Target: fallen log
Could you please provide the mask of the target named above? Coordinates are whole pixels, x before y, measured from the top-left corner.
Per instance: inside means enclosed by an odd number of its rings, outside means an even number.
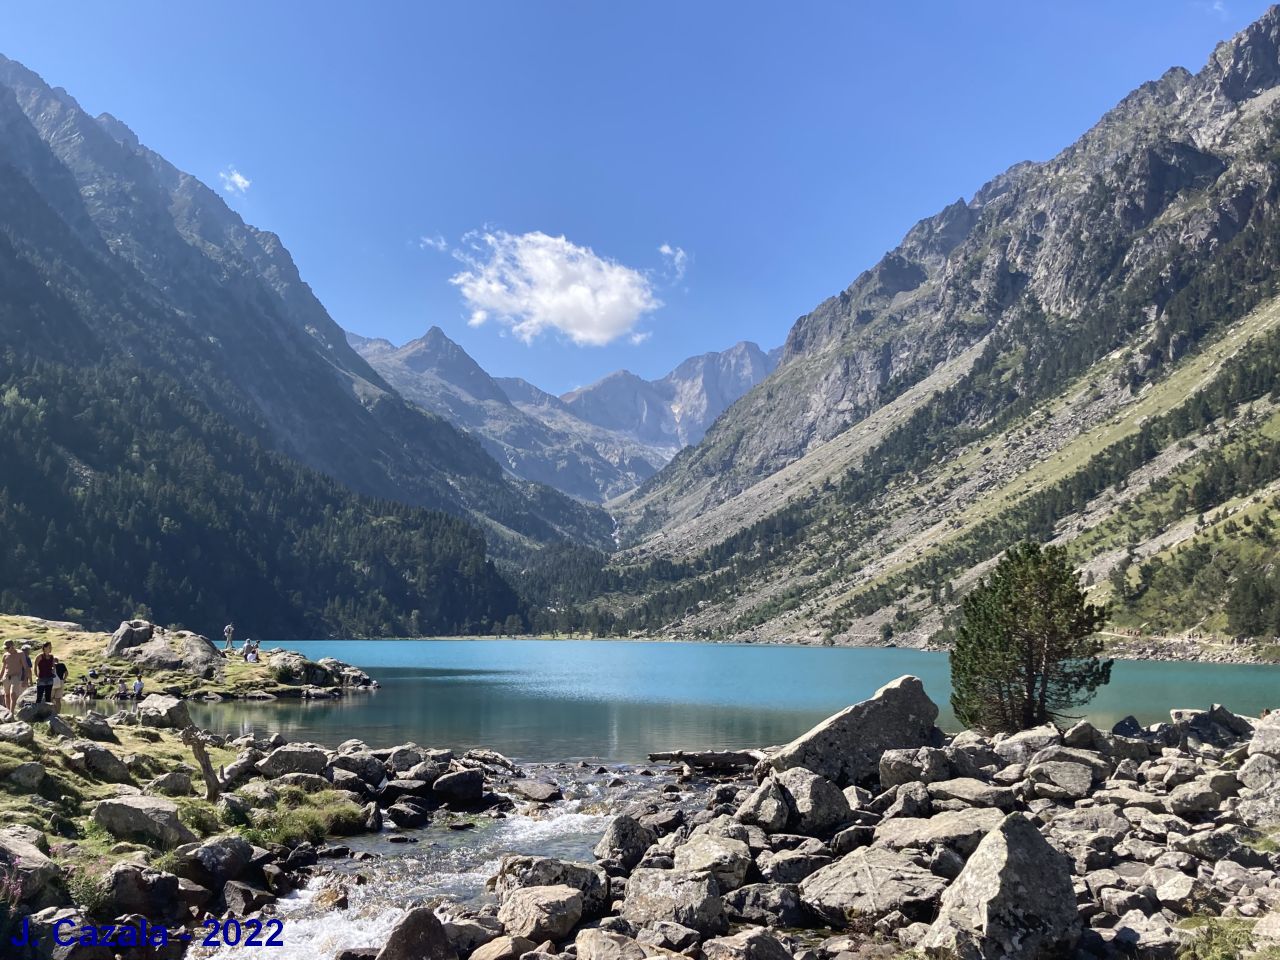
[[[753,767],[767,755],[762,751],[757,750],[735,751],[680,751],[649,753],[649,762],[665,762],[675,764],[683,763],[696,769],[725,770],[734,770]]]

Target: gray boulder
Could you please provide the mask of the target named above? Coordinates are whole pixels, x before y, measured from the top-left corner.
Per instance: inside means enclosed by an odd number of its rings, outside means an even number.
[[[32,910],[67,903],[62,885],[62,870],[38,847],[43,835],[30,827],[14,825],[0,830],[0,874],[13,877],[14,882],[9,895],[17,903]]]
[[[897,851],[874,847],[856,850],[810,876],[800,884],[800,896],[803,903],[812,913],[834,927],[870,933],[877,921],[896,911],[912,922],[931,919],[936,904],[946,885],[945,881]]]
[[[193,881],[208,888],[220,887],[228,881],[239,879],[254,858],[254,849],[249,842],[233,834],[209,838],[197,846],[180,850],[175,858],[174,872],[179,876]]]
[[[61,748],[69,764],[89,776],[110,783],[131,783],[131,774],[123,760],[110,750],[92,741],[86,740],[77,740]]]
[[[797,886],[774,883],[758,883],[741,887],[724,895],[723,900],[726,913],[731,921],[777,927],[799,927],[807,925],[809,918],[800,900]]]
[[[192,794],[193,788],[191,776],[188,772],[181,770],[174,770],[154,779],[146,784],[146,790],[151,793],[172,796],[188,796]]]
[[[184,702],[175,697],[159,694],[150,694],[137,705],[136,712],[140,725],[158,728],[182,730],[193,724]]]
[[[255,764],[255,768],[262,776],[272,779],[291,773],[321,774],[328,765],[328,757],[324,750],[316,746],[308,744],[286,744],[273,751]]]
[[[96,711],[91,711],[84,716],[73,718],[74,729],[81,737],[101,742],[110,742],[119,743],[118,738],[106,717]]]
[[[338,678],[327,668],[293,651],[279,650],[268,654],[267,664],[275,677],[284,683],[296,685],[326,687],[338,684]]]
[[[583,897],[578,889],[565,885],[523,887],[509,892],[499,909],[498,917],[509,935],[526,938],[538,943],[548,940],[561,941],[581,922],[583,914]]]
[[[634,870],[627,882],[625,898],[621,917],[638,928],[656,922],[668,920],[696,930],[703,936],[712,936],[727,932],[728,922],[715,880],[709,874],[690,874],[675,870],[642,868]]]
[[[179,877],[126,861],[115,864],[106,878],[106,893],[111,905],[108,912],[112,916],[124,914],[139,914],[151,920],[162,920],[176,915],[178,909]]]
[[[1261,754],[1280,759],[1280,711],[1275,711],[1258,722],[1248,748],[1248,752],[1250,756]]]
[[[1255,791],[1272,789],[1280,783],[1280,760],[1267,754],[1259,753],[1249,756],[1236,775],[1243,786]]]
[[[488,886],[502,902],[513,891],[526,887],[563,885],[575,888],[582,894],[584,917],[593,918],[605,913],[609,905],[609,879],[604,869],[596,865],[571,862],[545,857],[518,855],[504,856],[497,874],[489,880]]]
[[[746,843],[739,840],[705,834],[696,834],[675,850],[674,865],[676,870],[688,872],[706,871],[714,877],[721,892],[733,890],[743,885],[752,864],[750,849]]]
[[[574,943],[578,960],[643,960],[656,954],[661,954],[660,950],[644,945],[633,939],[624,935],[600,929],[589,928],[579,931]]]
[[[437,779],[432,786],[433,793],[444,802],[455,804],[468,804],[478,802],[484,795],[484,772],[477,769],[466,769],[445,774]]]
[[[28,761],[19,764],[10,770],[4,779],[6,783],[18,790],[34,793],[38,791],[44,780],[46,773],[44,766],[40,762]]]
[[[886,750],[934,745],[941,737],[935,726],[939,710],[925,692],[922,682],[914,676],[904,676],[880,688],[871,699],[851,706],[827,719],[776,752],[763,763],[768,767],[779,771],[802,766],[842,787],[871,782],[878,778],[880,757]]]
[[[825,835],[850,822],[852,815],[847,799],[841,789],[825,777],[800,767],[791,767],[776,775],[777,782],[786,799],[789,812],[788,828],[794,832],[810,835]]]
[[[1082,932],[1069,862],[1050,846],[1033,823],[1019,814],[1011,814],[981,842],[955,881],[943,896],[938,915],[919,947],[926,955],[949,960],[1053,960],[1073,956]]]
[[[364,751],[341,753],[332,760],[332,766],[336,769],[345,770],[355,774],[364,782],[370,786],[375,788],[381,785],[387,778],[387,772],[384,764],[375,757]]]
[[[95,807],[93,817],[96,822],[114,836],[124,839],[140,837],[164,847],[172,847],[195,841],[196,837],[180,820],[176,804],[165,798],[142,796],[126,796],[102,800]]]
[[[470,955],[470,960],[518,960],[524,954],[536,950],[537,946],[533,941],[517,936],[502,935],[495,938],[476,948]]]
[[[30,746],[34,743],[34,728],[28,723],[21,721],[15,721],[6,723],[0,723],[0,742],[3,742],[25,747]]]
[[[675,952],[697,949],[703,939],[697,931],[669,921],[660,921],[643,927],[636,935],[636,942]]]
[[[791,814],[786,795],[771,775],[763,781],[742,803],[736,813],[735,818],[743,823],[757,826],[769,833],[779,832],[786,829]]]
[[[1008,812],[1017,804],[1012,788],[995,786],[973,778],[957,778],[928,784],[927,791],[933,804],[937,804],[939,801],[961,803],[971,807],[992,807]]]
[[[885,751],[879,762],[879,777],[881,789],[886,790],[905,783],[917,782],[926,784],[936,781],[950,779],[953,775],[951,762],[944,750],[931,747],[923,747],[915,749],[898,749]]]
[[[107,657],[121,657],[125,651],[133,647],[139,646],[151,640],[155,630],[154,625],[144,620],[131,620],[122,622],[113,634],[108,643],[105,653]]]
[[[624,814],[616,817],[607,828],[602,838],[594,849],[595,856],[602,861],[610,861],[618,863],[625,869],[631,869],[639,863],[648,849],[657,839],[653,831],[643,826],[632,817]]]
[[[450,940],[441,922],[429,907],[417,907],[408,911],[387,936],[387,941],[377,955],[376,960],[457,960],[457,952]]]
[[[1061,744],[1062,738],[1060,731],[1051,723],[1042,726],[1021,731],[1001,739],[994,746],[995,752],[1007,763],[1028,763],[1035,754],[1047,747]]]
[[[563,793],[560,787],[554,783],[548,781],[535,779],[520,779],[511,781],[508,785],[510,791],[520,797],[536,802],[550,802],[562,799]]]
[[[996,809],[972,809],[960,811],[947,811],[928,818],[899,818],[882,822],[875,830],[874,844],[893,850],[915,848],[932,851],[941,848],[949,849],[963,857],[971,855],[986,835],[1004,821],[1005,815]]]
[[[1082,799],[1088,795],[1093,783],[1093,776],[1090,768],[1078,763],[1058,761],[1032,763],[1026,770],[1027,778],[1031,781],[1036,796],[1052,800],[1067,801]]]
[[[761,854],[758,863],[759,871],[765,879],[774,884],[797,884],[813,873],[831,863],[833,858],[827,853],[815,853],[797,849]]]
[[[792,960],[792,954],[776,937],[761,929],[756,928],[744,931],[729,937],[718,938],[705,941],[701,947],[705,960]]]

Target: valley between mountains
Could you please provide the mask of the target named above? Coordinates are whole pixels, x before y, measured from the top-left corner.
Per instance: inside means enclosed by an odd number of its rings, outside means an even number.
[[[772,351],[747,342],[689,359],[654,381],[624,370],[557,397],[520,378],[493,378],[438,326],[402,346],[342,331],[302,278],[280,238],[244,223],[215,192],[150,150],[116,117],[90,117],[71,96],[10,59],[0,61],[0,425],[9,455],[0,465],[0,534],[20,548],[0,559],[0,609],[102,625],[141,612],[175,624],[223,623],[235,608],[281,638],[549,632],[759,642],[945,646],[958,601],[1009,544],[1027,538],[1066,544],[1097,602],[1109,603],[1116,649],[1136,655],[1233,659],[1273,658],[1280,612],[1280,14],[1275,9],[1215,50],[1197,73],[1176,66],[1132,92],[1072,144],[1047,161],[1018,163],[907,231],[899,246],[784,331]]]

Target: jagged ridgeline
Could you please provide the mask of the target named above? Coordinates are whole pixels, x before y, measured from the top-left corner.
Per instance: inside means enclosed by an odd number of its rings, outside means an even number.
[[[792,327],[779,368],[720,418],[703,438],[616,508],[626,549],[613,560],[605,590],[589,601],[618,616],[618,626],[711,636],[921,643],[940,629],[950,600],[970,587],[1005,546],[1026,537],[1065,543],[1099,600],[1114,601],[1116,622],[1153,629],[1272,634],[1276,631],[1280,413],[1277,407],[1280,234],[1280,16],[1275,9],[1214,53],[1199,74],[1176,68],[1131,94],[1072,146],[1045,163],[1022,163],[910,231],[899,248]]]

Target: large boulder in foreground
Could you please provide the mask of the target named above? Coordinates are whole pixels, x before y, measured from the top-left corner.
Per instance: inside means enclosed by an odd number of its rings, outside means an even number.
[[[561,941],[581,922],[583,914],[583,896],[577,888],[563,885],[520,887],[508,893],[499,910],[498,917],[509,935],[525,938],[540,943],[547,940]]]
[[[408,911],[390,932],[385,944],[376,956],[376,960],[457,960],[458,955],[441,922],[429,907],[417,907]]]
[[[907,674],[879,688],[871,699],[851,706],[827,719],[771,755],[761,766],[779,771],[801,767],[820,775],[842,787],[873,782],[878,778],[880,758],[886,750],[934,745],[940,736],[935,726],[939,708],[927,695],[919,678]]]
[[[1011,814],[983,839],[955,881],[943,895],[939,913],[919,947],[927,956],[949,960],[1057,960],[1074,957],[1081,930],[1069,861],[1050,846],[1033,823],[1021,814]]]
[[[528,887],[565,885],[578,889],[582,896],[584,916],[590,918],[599,916],[606,912],[609,905],[609,882],[607,873],[599,865],[578,863],[543,857],[523,855],[503,856],[499,872],[487,882],[489,887],[503,902],[512,891]]]
[[[8,893],[13,905],[37,909],[66,902],[65,892],[62,887],[62,870],[37,847],[41,834],[32,828],[20,825],[12,825],[0,831],[0,876],[6,877],[9,885]]]
[[[946,886],[946,881],[917,864],[906,854],[878,847],[857,850],[810,875],[800,885],[801,901],[812,913],[835,927],[846,927],[859,932],[869,932],[877,921],[897,910],[910,921],[925,921],[933,917],[934,907]]]
[[[705,937],[728,932],[728,921],[715,879],[709,874],[647,868],[638,868],[628,878],[622,917],[637,928],[660,921],[669,920],[697,931]]]

